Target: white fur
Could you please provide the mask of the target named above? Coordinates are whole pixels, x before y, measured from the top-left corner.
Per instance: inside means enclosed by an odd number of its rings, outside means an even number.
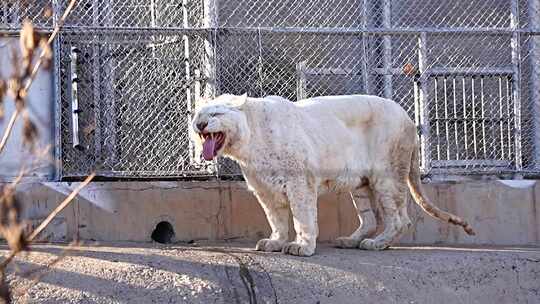
[[[393,101],[373,96],[360,95],[317,97],[293,103],[279,97],[249,98],[245,96],[223,95],[200,109],[194,118],[194,127],[197,132],[196,124],[202,122],[209,123],[204,132],[224,132],[226,136],[225,145],[218,154],[232,158],[239,163],[249,188],[254,192],[267,216],[272,232],[269,238],[260,240],[257,245],[257,250],[270,251],[280,251],[295,255],[309,256],[314,253],[318,234],[317,215],[317,196],[328,191],[351,191],[362,224],[351,236],[338,239],[340,247],[360,247],[366,249],[384,249],[411,225],[406,212],[407,186],[414,151],[418,148],[416,128],[404,110]],[[373,239],[368,238],[376,231],[376,217],[370,205],[354,199],[361,189],[366,189],[375,204],[381,208],[385,230]],[[291,211],[297,238],[292,242],[288,242],[289,225],[287,220]]]

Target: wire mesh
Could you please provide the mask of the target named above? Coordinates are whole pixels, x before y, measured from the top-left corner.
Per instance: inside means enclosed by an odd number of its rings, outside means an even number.
[[[479,175],[484,176],[519,175],[532,177],[540,175],[540,0],[466,0],[446,1],[414,0],[302,0],[289,1],[237,0],[176,0],[160,1],[80,0],[63,30],[56,48],[58,94],[57,98],[61,117],[57,134],[60,139],[61,178],[82,175],[95,168],[103,175],[118,177],[154,177],[211,175],[236,176],[241,172],[234,162],[222,159],[216,164],[201,161],[197,150],[189,139],[189,121],[199,97],[211,97],[221,93],[244,94],[256,97],[278,95],[293,101],[314,96],[346,94],[371,94],[391,98],[404,107],[417,124],[421,142],[422,168],[425,175],[444,179],[450,176]],[[18,27],[26,16],[42,28],[50,29],[68,1],[19,1],[11,0],[0,4],[0,31],[9,32]],[[73,97],[70,53],[74,47],[78,50],[77,75],[81,147],[73,148]]]

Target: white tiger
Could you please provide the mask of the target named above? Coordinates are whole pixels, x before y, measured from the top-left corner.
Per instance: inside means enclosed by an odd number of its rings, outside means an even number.
[[[374,236],[378,222],[370,205],[358,200],[354,203],[360,220],[359,228],[349,236],[338,238],[337,243],[339,247],[356,247],[372,250],[385,249],[412,225],[407,213],[407,197],[410,192],[415,200],[427,213],[444,221],[462,226],[468,234],[474,234],[472,228],[461,218],[443,211],[430,204],[422,191],[420,177],[418,158],[419,145],[415,125],[401,107],[393,101],[375,96],[361,95],[316,97],[292,103],[280,97],[250,98],[246,96],[222,95],[199,109],[194,117],[193,128],[202,141],[202,155],[207,161],[221,155],[234,159],[239,163],[249,188],[253,191],[265,212],[272,230],[270,237],[258,241],[255,249],[265,251],[282,251],[291,255],[310,256],[314,254],[318,235],[317,212],[317,195],[330,191],[350,191],[353,195],[361,190],[369,191],[372,203],[381,208],[384,230],[381,234]],[[289,243],[289,212],[292,213],[296,239]]]

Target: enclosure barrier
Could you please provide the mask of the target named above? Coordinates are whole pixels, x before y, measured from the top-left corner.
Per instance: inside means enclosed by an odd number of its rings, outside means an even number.
[[[248,94],[253,97],[280,95],[293,101],[314,96],[341,94],[372,94],[390,98],[402,105],[416,123],[421,143],[422,167],[424,179],[447,179],[471,177],[538,177],[540,173],[540,100],[539,92],[540,44],[540,0],[469,0],[443,1],[417,0],[323,0],[277,1],[247,0],[230,1],[80,0],[55,45],[56,155],[60,163],[57,174],[58,179],[78,178],[95,169],[100,176],[118,178],[190,178],[216,176],[238,176],[240,172],[234,162],[221,159],[216,164],[201,161],[196,146],[189,138],[191,117],[198,101],[221,93]],[[44,32],[50,31],[67,1],[10,1],[0,3],[0,31],[5,34],[15,34],[24,18],[29,18]]]

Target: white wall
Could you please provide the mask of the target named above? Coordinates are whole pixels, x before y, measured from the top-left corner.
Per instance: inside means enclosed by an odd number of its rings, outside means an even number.
[[[40,132],[40,146],[44,146],[51,145],[51,152],[48,156],[52,159],[54,148],[53,132],[54,128],[53,119],[53,84],[52,71],[47,71],[41,70],[32,85],[27,100],[33,120],[36,124]],[[22,119],[19,119],[4,150],[0,155],[0,181],[12,180],[18,173],[23,163],[30,164],[31,158],[22,146]],[[18,38],[0,38],[0,74],[3,79],[8,78],[12,72],[11,64],[12,56],[12,47],[18,48]],[[29,174],[28,179],[37,180],[45,180],[52,177],[53,172],[53,168],[50,164],[42,163],[38,169]],[[4,99],[5,108],[5,114],[4,119],[0,122],[2,135],[3,134],[14,108],[13,102],[11,98]]]

